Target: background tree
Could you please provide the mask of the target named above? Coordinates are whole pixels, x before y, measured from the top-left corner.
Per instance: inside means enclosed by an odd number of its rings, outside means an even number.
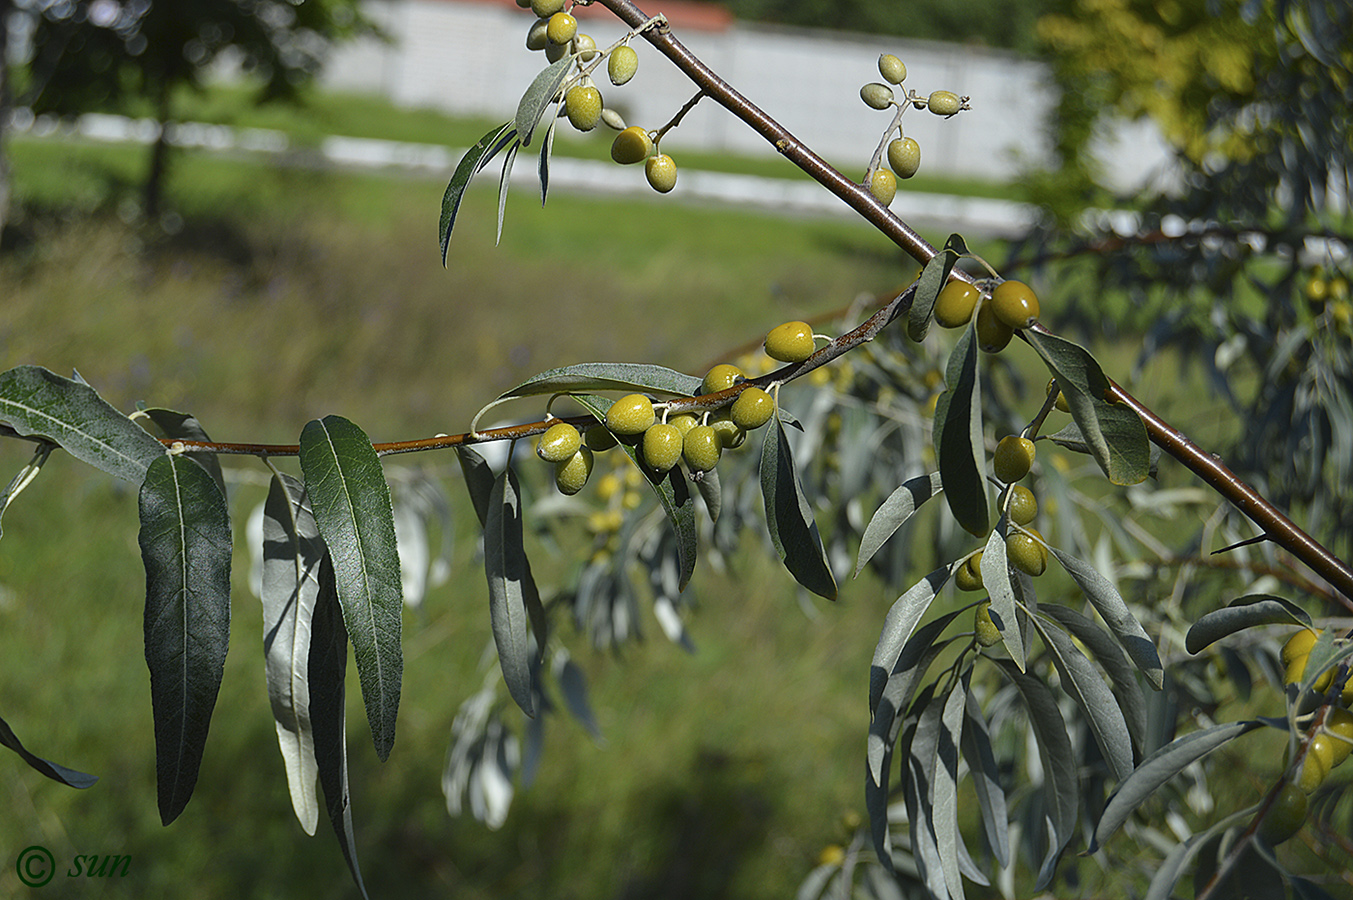
[[[37,112],[72,114],[91,111],[146,112],[163,125],[173,122],[176,91],[200,88],[216,66],[235,67],[262,80],[260,101],[294,99],[301,86],[317,73],[332,42],[350,38],[369,28],[357,0],[309,0],[305,2],[222,0],[19,0],[17,7],[32,17],[32,51],[23,100]],[[169,147],[169,134],[163,126],[153,140],[145,180],[144,199],[147,216],[158,215]]]

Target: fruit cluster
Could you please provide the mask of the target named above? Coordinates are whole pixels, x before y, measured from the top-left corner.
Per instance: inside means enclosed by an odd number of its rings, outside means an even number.
[[[907,74],[906,66],[896,55],[882,54],[878,61],[879,72],[886,83],[872,82],[861,87],[860,96],[865,104],[876,110],[896,109],[893,121],[887,129],[868,169],[864,183],[879,202],[889,205],[895,197],[898,177],[910,178],[918,171],[921,157],[920,145],[916,140],[905,135],[901,126],[901,117],[908,107],[929,109],[932,113],[948,118],[969,107],[967,98],[946,90],[937,90],[924,97],[912,89],[898,101],[894,87],[901,85]],[[886,144],[887,167],[881,166]]]
[[[979,347],[987,353],[998,353],[1008,345],[1015,331],[1028,327],[1036,322],[1041,312],[1037,296],[1027,284],[1013,280],[1005,280],[996,285],[987,297],[975,284],[954,280],[945,284],[938,294],[933,309],[936,323],[945,328],[963,328],[976,316],[975,328]]]
[[[1304,293],[1308,305],[1313,315],[1318,316],[1328,315],[1335,326],[1341,331],[1348,333],[1353,332],[1353,299],[1351,295],[1349,279],[1341,272],[1327,273],[1323,267],[1316,267],[1305,280]]]
[[[1017,483],[1030,472],[1036,453],[1034,442],[1022,436],[1006,435],[998,444],[993,457],[993,467],[996,477],[1006,485],[998,499],[998,507],[1008,520],[1005,544],[1009,564],[1033,577],[1041,576],[1047,570],[1048,550],[1039,531],[1031,526],[1038,513],[1038,502],[1032,491]],[[984,587],[981,571],[982,551],[970,555],[954,572],[955,585],[961,591],[978,591]],[[989,604],[982,604],[977,609],[975,625],[979,641],[985,646],[990,646],[1000,639],[989,614]]]
[[[605,59],[609,79],[614,86],[626,85],[635,75],[638,67],[638,53],[627,43],[633,32],[608,50],[599,50],[593,38],[578,31],[577,19],[564,7],[572,5],[563,0],[516,0],[519,6],[531,9],[538,18],[529,28],[526,43],[528,49],[543,52],[552,64],[568,55],[574,57],[579,63],[578,73],[563,86],[560,111],[578,131],[589,132],[602,123],[620,132],[612,143],[611,156],[620,164],[645,163],[645,173],[650,186],[662,193],[670,192],[675,186],[677,177],[676,165],[670,156],[657,152],[655,134],[637,126],[627,126],[621,114],[604,106],[603,97],[590,75]]]
[[[1331,771],[1345,761],[1353,750],[1353,714],[1347,707],[1353,704],[1353,678],[1342,689],[1338,704],[1328,709],[1320,727],[1307,736],[1300,768],[1281,786],[1272,806],[1261,823],[1259,833],[1271,844],[1278,844],[1294,835],[1301,827],[1307,813],[1307,795],[1316,790],[1326,779]],[[1301,684],[1311,651],[1320,635],[1320,631],[1304,628],[1294,633],[1283,646],[1279,657],[1286,670],[1285,681],[1289,684]],[[1328,691],[1333,681],[1334,669],[1328,669],[1316,679],[1312,689],[1319,693]]]
[[[593,469],[595,453],[614,447],[621,441],[634,448],[637,456],[652,475],[662,475],[682,461],[693,474],[714,470],[724,450],[743,446],[747,432],[763,426],[776,414],[776,398],[759,386],[746,386],[726,407],[708,412],[668,414],[668,406],[639,393],[622,396],[607,411],[604,422],[580,432],[574,425],[561,421],[549,426],[535,445],[538,457],[554,465],[556,487],[566,495],[576,494],[585,485]],[[773,359],[788,362],[802,362],[814,352],[815,338],[808,324],[788,321],[766,334],[765,351]],[[744,371],[728,363],[712,367],[702,380],[701,395],[714,394],[746,381]]]

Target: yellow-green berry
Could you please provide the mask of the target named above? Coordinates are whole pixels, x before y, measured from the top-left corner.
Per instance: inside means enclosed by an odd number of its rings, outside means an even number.
[[[715,393],[729,388],[745,379],[745,375],[739,367],[729,364],[717,364],[708,371],[704,377],[701,387],[701,394]]]
[[[1030,470],[1036,455],[1036,449],[1032,440],[1016,435],[1006,435],[998,443],[993,456],[993,467],[996,477],[1007,484],[1017,482],[1026,476]]]
[[[758,428],[765,424],[775,413],[775,402],[771,395],[759,387],[747,387],[738,396],[730,408],[729,412],[731,420],[744,431]]]
[[[1022,531],[1011,531],[1005,538],[1007,557],[1012,566],[1032,576],[1041,576],[1046,569],[1048,552],[1040,541],[1041,537],[1035,529],[1027,528]]]
[[[1269,844],[1275,846],[1289,839],[1301,829],[1308,811],[1308,796],[1291,782],[1283,784],[1260,824],[1257,834]]]
[[[965,561],[954,573],[955,586],[961,591],[969,592],[981,590],[984,585],[980,567],[983,552],[979,551]]]
[[[535,14],[541,18],[546,19],[562,10],[565,4],[565,0],[531,0],[530,7]]]
[[[570,123],[580,131],[590,131],[600,122],[602,107],[602,98],[600,93],[595,87],[578,85],[569,89],[565,96],[565,110]]]
[[[905,64],[896,56],[892,54],[883,54],[879,56],[878,65],[881,76],[888,82],[895,85],[901,84],[905,80],[907,72]]]
[[[612,83],[617,86],[624,85],[633,78],[637,71],[639,61],[637,52],[627,44],[613,49],[608,59],[608,74]]]
[[[1055,388],[1059,391],[1054,402],[1055,409],[1065,413],[1069,413],[1070,409],[1065,392],[1060,390],[1057,380],[1053,377],[1048,383],[1046,393],[1051,394]]]
[[[555,479],[556,485],[561,492],[567,495],[574,495],[584,487],[593,468],[593,452],[585,446],[581,446],[571,457],[566,460],[555,464]]]
[[[589,62],[597,56],[597,46],[594,38],[589,35],[582,33],[578,33],[574,39],[574,48],[580,54],[580,58],[585,62]]]
[[[871,193],[878,201],[886,206],[890,204],[896,195],[897,185],[897,179],[893,172],[885,168],[881,167],[873,173],[868,186]]]
[[[1353,750],[1353,715],[1347,709],[1336,707],[1328,712],[1324,727],[1329,733],[1332,750],[1332,758],[1331,769],[1343,763]]]
[[[976,607],[974,622],[977,642],[983,647],[988,648],[1000,643],[1001,639],[1000,631],[995,624],[990,613],[990,601],[984,601]]]
[[[764,343],[765,353],[772,358],[782,362],[797,363],[808,359],[816,349],[812,329],[807,323],[800,321],[790,321],[777,326],[767,333]]]
[[[616,446],[617,442],[614,435],[604,426],[599,424],[588,428],[584,434],[584,443],[595,452],[605,451]]]
[[[998,501],[1000,508],[1006,511],[1010,521],[1019,526],[1025,526],[1032,522],[1037,515],[1038,509],[1038,503],[1032,491],[1021,485],[1012,485],[1002,492]]]
[[[992,303],[987,302],[982,304],[977,313],[975,324],[976,336],[980,350],[989,353],[998,353],[1008,345],[1013,335],[1013,329],[998,319],[992,308]]]
[[[573,40],[577,33],[577,19],[566,12],[557,12],[549,17],[547,29],[547,37],[552,44],[559,45],[564,45]]]
[[[646,161],[645,168],[646,178],[653,189],[661,193],[670,192],[675,186],[677,179],[677,166],[670,156],[663,154],[657,154]]]
[[[1320,632],[1309,628],[1302,628],[1291,635],[1285,643],[1280,653],[1280,659],[1284,666],[1290,665],[1293,660],[1302,656],[1308,656],[1318,639]]]
[[[606,416],[606,426],[616,435],[636,435],[644,433],[655,423],[656,417],[652,402],[649,398],[639,394],[631,394],[618,399],[608,410]]]
[[[722,443],[719,436],[711,425],[697,425],[687,432],[683,440],[683,457],[692,471],[708,471],[714,469],[718,462],[722,451]]]
[[[861,99],[872,108],[880,110],[886,109],[892,104],[894,97],[893,91],[888,85],[877,83],[870,83],[863,86],[860,91]]]
[[[921,158],[921,151],[918,142],[908,136],[891,141],[888,147],[887,156],[889,165],[900,178],[910,178],[918,171]]]
[[[964,326],[970,321],[980,295],[980,290],[970,283],[959,281],[950,281],[941,288],[933,308],[936,323],[946,328],[956,328]]]
[[[960,109],[962,104],[961,99],[957,94],[946,90],[939,90],[931,93],[928,98],[927,105],[931,112],[943,116],[950,116],[956,114]]]
[[[723,449],[736,449],[742,445],[746,437],[746,431],[740,427],[728,417],[728,412],[726,408],[710,418],[709,424],[715,431],[720,439]]]
[[[653,425],[644,432],[642,450],[644,460],[650,468],[659,473],[668,471],[681,457],[683,449],[683,436],[679,429],[671,424],[659,423]]]
[[[526,45],[529,50],[534,51],[544,50],[549,44],[547,32],[548,24],[548,19],[540,19],[531,25],[526,40]]]
[[[683,436],[699,424],[695,416],[688,414],[680,414],[669,418],[668,423],[676,427]]]
[[[537,454],[543,460],[553,463],[565,461],[574,455],[582,444],[581,435],[573,425],[563,422],[558,422],[546,430],[542,435],[537,446]]]
[[[647,158],[654,148],[653,141],[646,130],[638,126],[630,126],[623,129],[614,139],[611,150],[612,159],[618,163],[625,164],[632,164],[640,162]]]
[[[1034,323],[1039,315],[1039,303],[1037,297],[1028,285],[1018,281],[1008,280],[998,285],[992,292],[991,302],[995,316],[1004,324],[1013,329],[1022,329]]]

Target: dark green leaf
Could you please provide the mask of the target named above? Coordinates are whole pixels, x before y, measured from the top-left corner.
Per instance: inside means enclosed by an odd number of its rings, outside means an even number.
[[[1107,674],[1113,687],[1114,696],[1122,712],[1135,747],[1141,751],[1146,745],[1147,718],[1145,698],[1135,676],[1135,671],[1120,647],[1109,634],[1089,618],[1074,610],[1053,604],[1042,604],[1039,611],[1057,622],[1084,645],[1093,654]]]
[[[1194,762],[1221,746],[1261,725],[1259,721],[1240,721],[1219,725],[1183,736],[1162,747],[1145,759],[1118,787],[1107,803],[1095,828],[1088,852],[1094,853],[1156,789]]]
[[[57,449],[57,445],[51,442],[43,440],[37,442],[32,459],[16,474],[0,495],[0,518],[16,496],[20,493],[34,480],[53,450]]]
[[[1061,447],[1079,453],[1093,456],[1091,445],[1087,442],[1078,425],[1073,421],[1068,423],[1060,431],[1044,436],[1049,440]],[[1162,453],[1161,449],[1152,443],[1149,447],[1149,460],[1147,474],[1149,478],[1156,478]]]
[[[546,110],[555,99],[574,61],[572,56],[566,54],[537,75],[521,99],[515,117],[515,125],[523,146],[529,146],[534,130]]]
[[[538,163],[538,172],[541,188],[542,207],[546,202],[549,184],[549,169],[558,118],[551,120],[541,145]]]
[[[1216,641],[1249,627],[1271,624],[1293,624],[1308,627],[1312,624],[1308,614],[1298,606],[1280,597],[1264,594],[1242,596],[1234,600],[1224,608],[1207,613],[1191,626],[1187,634],[1185,647],[1189,653],[1196,654]]]
[[[484,551],[492,629],[505,682],[510,695],[528,716],[535,716],[532,669],[533,663],[528,631],[529,621],[523,584],[526,576],[526,556],[524,547],[520,492],[515,473],[510,464],[495,483],[490,499],[484,531]]]
[[[313,513],[330,555],[346,629],[351,639],[373,742],[379,758],[386,761],[394,741],[402,678],[401,623],[402,581],[389,492],[379,459],[365,433],[351,422],[335,415],[307,423],[300,438],[300,460]]]
[[[500,175],[498,202],[498,217],[495,244],[500,243],[511,173],[520,145],[519,143],[513,143],[508,148]]]
[[[1034,617],[1033,622],[1049,651],[1058,672],[1061,687],[1080,707],[1114,778],[1120,782],[1133,771],[1133,757],[1130,733],[1115,696],[1087,659],[1074,645],[1066,632],[1040,617]]]
[[[162,454],[149,465],[140,493],[140,546],[147,579],[147,596],[144,621],[145,655],[150,672],[156,747],[158,801],[162,822],[167,825],[181,813],[190,798],[196,782],[229,644],[231,532],[225,501],[211,476],[198,463],[182,457]]]
[[[971,324],[960,336],[951,354],[946,375],[947,390],[941,395],[937,404],[933,439],[945,496],[951,511],[961,526],[972,535],[987,535],[989,516],[984,469],[985,451],[982,428],[980,379],[977,370],[977,347],[974,330]]]
[[[1046,799],[1046,820],[1049,831],[1049,850],[1041,865],[1034,891],[1044,890],[1052,877],[1061,854],[1074,832],[1079,806],[1080,785],[1075,756],[1065,724],[1051,690],[1038,678],[1023,673],[1007,660],[995,659],[995,663],[1000,666],[1018,690],[1028,711],[1029,721],[1038,747],[1043,769],[1043,789]]]
[[[1051,548],[1051,553],[1077,583],[1133,661],[1155,689],[1160,690],[1163,684],[1163,668],[1156,648],[1111,582],[1088,564],[1055,548]]]
[[[570,712],[595,740],[600,741],[602,737],[599,725],[592,710],[588,695],[586,676],[581,668],[566,655],[556,658],[554,670],[567,706]]]
[[[266,682],[294,812],[307,835],[316,833],[320,804],[316,792],[317,766],[310,709],[309,659],[313,613],[319,589],[319,569],[326,552],[301,482],[288,475],[277,473],[272,480],[264,508],[262,593]]]
[[[98,777],[77,771],[39,757],[27,750],[4,719],[0,717],[0,744],[14,751],[30,766],[44,776],[73,788],[82,789],[90,787],[98,781]]]
[[[205,442],[211,442],[211,438],[202,427],[196,418],[188,414],[162,408],[151,408],[140,411],[159,428],[165,438],[172,440],[187,440]],[[216,454],[211,452],[195,451],[182,454],[196,461],[206,469],[216,482],[224,497],[226,493],[224,477]]]
[[[84,383],[64,378],[38,366],[20,366],[0,374],[0,419],[21,435],[46,437],[79,459],[101,470],[140,486],[152,461],[165,455],[165,448],[143,429],[106,402],[90,387]]]
[[[457,457],[462,471],[467,490],[481,527],[486,523],[491,495],[496,478],[492,470],[482,456],[471,447],[462,444],[456,446]]]
[[[717,522],[722,510],[722,493],[720,479],[716,470],[712,469],[703,473],[701,477],[695,481],[697,489],[705,502],[711,522]]]
[[[1107,402],[1106,395],[1111,386],[1098,363],[1088,351],[1068,340],[1028,328],[1024,334],[1056,378],[1092,455],[1111,482],[1120,485],[1136,484],[1148,477],[1150,466],[1149,443],[1145,427],[1136,413],[1123,404]]]
[[[832,600],[836,598],[837,588],[815,520],[795,474],[792,456],[783,426],[776,417],[768,425],[763,444],[760,468],[760,478],[767,523],[773,545],[786,567],[799,583],[820,596]]]
[[[657,496],[675,531],[678,568],[678,592],[685,589],[694,570],[698,553],[698,536],[695,513],[695,501],[679,465],[661,474],[655,473],[640,461],[637,444],[622,441],[619,446],[631,459],[643,474]],[[573,396],[575,400],[600,421],[604,421],[606,412],[613,402],[610,398],[593,395],[582,394]]]
[[[325,796],[327,811],[344,858],[363,897],[367,897],[358,862],[351,814],[346,747],[345,716],[345,677],[349,637],[344,624],[333,567],[327,555],[321,562],[316,600],[313,613],[307,675],[312,697],[310,709],[318,776]]]
[[[930,327],[932,311],[938,295],[959,257],[969,252],[962,237],[957,234],[952,234],[941,251],[931,258],[923,269],[909,313],[908,334],[911,339],[918,342],[924,339]]]
[[[443,198],[439,226],[440,253],[445,267],[450,238],[464,193],[473,177],[486,166],[491,159],[506,146],[515,140],[517,131],[510,122],[492,129],[470,148],[461,159],[448,185]]]
[[[938,471],[910,479],[895,489],[874,514],[862,535],[854,574],[858,576],[868,562],[877,551],[915,512],[919,507],[942,490],[941,479]]]
[[[1004,867],[1009,865],[1009,825],[1005,795],[999,781],[999,772],[985,719],[975,697],[969,692],[966,698],[966,723],[963,731],[961,749],[968,766],[982,818],[987,841],[998,865]]]
[[[611,391],[623,390],[680,396],[694,396],[701,387],[702,379],[660,366],[647,364],[599,362],[576,364],[540,373],[500,396],[498,401],[523,397],[572,392]]]

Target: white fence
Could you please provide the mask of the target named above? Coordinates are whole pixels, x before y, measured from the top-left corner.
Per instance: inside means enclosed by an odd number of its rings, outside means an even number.
[[[902,123],[906,133],[921,143],[923,171],[1004,182],[1048,161],[1042,125],[1053,96],[1042,64],[1008,53],[964,46],[736,23],[716,30],[676,27],[682,41],[745,95],[848,174],[862,174],[890,114],[868,108],[858,99],[861,84],[879,79],[875,61],[881,52],[897,53],[909,68],[906,86],[925,94],[941,88],[972,97],[972,111],[944,121],[921,110],[909,110]],[[381,93],[400,105],[508,119],[533,76],[546,64],[543,55],[525,50],[524,37],[534,17],[510,0],[369,0],[369,10],[391,41],[367,40],[340,48],[325,70],[325,84],[336,89]],[[635,43],[642,59],[637,77],[623,88],[611,87],[603,75],[599,84],[606,100],[631,123],[654,129],[667,121],[693,94],[693,88],[675,68],[641,40]],[[703,102],[665,140],[665,146],[774,156],[774,149],[710,101]],[[1149,125],[1125,127],[1103,145],[1101,156],[1114,183],[1125,187],[1142,181],[1166,158],[1163,144]],[[585,9],[580,24],[603,48],[625,32],[606,10]],[[651,0],[645,11],[662,12],[662,0]]]

